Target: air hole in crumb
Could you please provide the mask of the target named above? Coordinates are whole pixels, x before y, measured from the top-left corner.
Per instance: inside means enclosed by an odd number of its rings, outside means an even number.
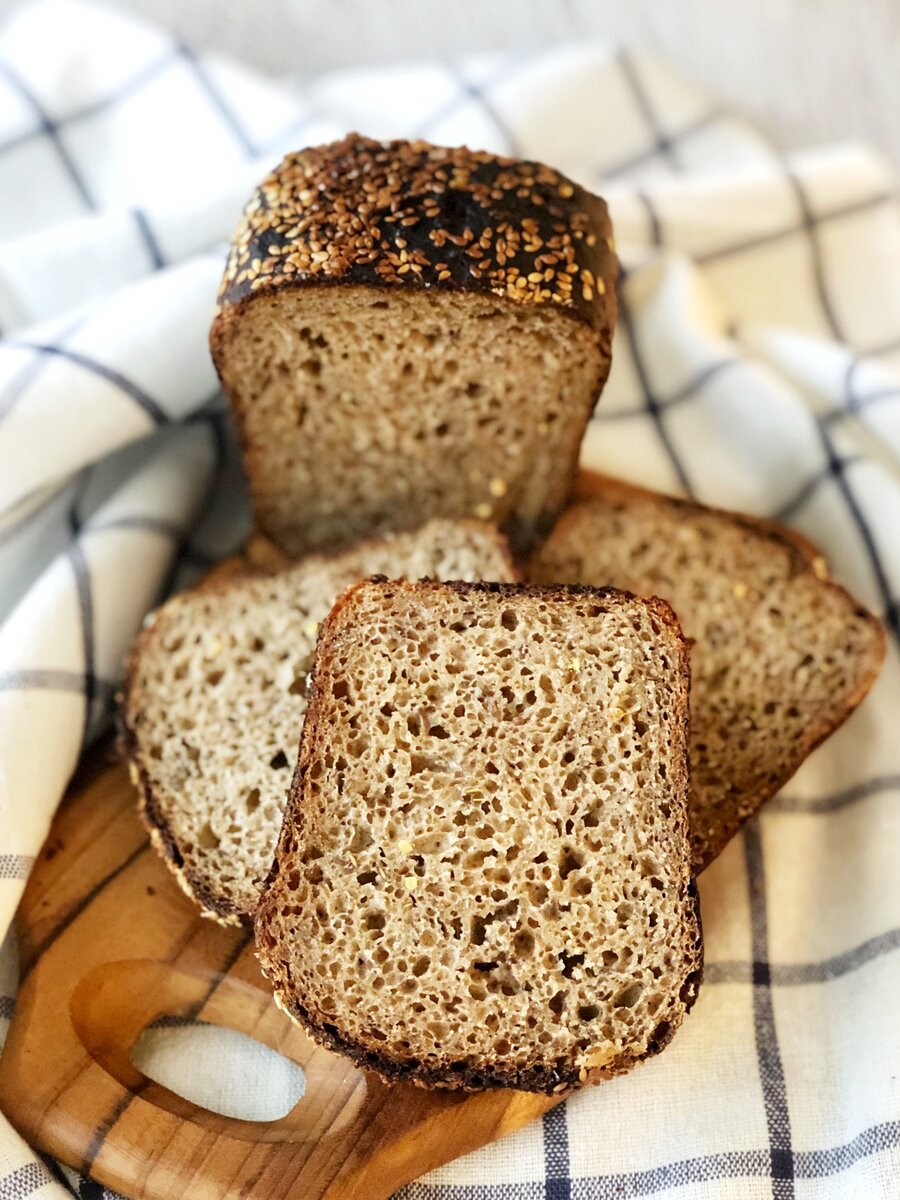
[[[621,991],[615,999],[614,1003],[616,1007],[627,1008],[631,1008],[639,1001],[642,991],[642,985],[638,982],[634,982]]]
[[[253,812],[260,806],[260,792],[258,788],[253,788],[247,796],[245,803],[246,810],[249,814]]]
[[[283,750],[279,750],[272,758],[269,764],[271,768],[278,770],[286,768],[289,764],[287,757]]]

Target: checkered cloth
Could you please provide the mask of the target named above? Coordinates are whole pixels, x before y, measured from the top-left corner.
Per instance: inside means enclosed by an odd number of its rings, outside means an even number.
[[[610,199],[625,271],[612,377],[585,443],[585,461],[616,474],[716,504],[789,519],[825,549],[836,574],[887,620],[890,658],[870,700],[728,849],[700,882],[707,947],[707,978],[695,1010],[667,1053],[626,1077],[577,1096],[516,1136],[439,1170],[402,1192],[406,1200],[592,1200],[610,1197],[872,1198],[900,1196],[900,752],[896,730],[900,685],[900,228],[892,174],[873,153],[853,146],[785,158],[758,133],[646,58],[585,45],[535,54],[342,73],[281,87],[115,13],[70,0],[37,0],[0,32],[0,646],[0,921],[5,930],[57,803],[84,747],[106,722],[123,655],[146,610],[238,544],[247,529],[246,499],[205,341],[226,240],[245,194],[284,150],[358,129],[375,136],[414,135],[548,160]],[[208,1032],[179,1028],[176,1060],[192,1062],[193,1096],[241,1113],[291,1102],[295,1080],[243,1046],[208,1055]],[[0,1123],[0,1198],[103,1195],[102,1187],[38,1157]],[[14,1011],[15,976],[9,951],[0,961],[0,1026]],[[172,1040],[158,1046],[156,1071],[171,1077]]]

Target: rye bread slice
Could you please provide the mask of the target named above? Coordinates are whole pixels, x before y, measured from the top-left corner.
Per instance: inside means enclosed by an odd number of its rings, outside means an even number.
[[[791,777],[809,753],[845,720],[870,689],[884,657],[884,635],[878,620],[842,588],[827,579],[827,562],[807,539],[777,523],[710,508],[641,489],[605,477],[585,474],[579,484],[580,499],[568,509],[528,568],[529,579],[539,583],[563,582],[615,586],[666,599],[674,607],[687,637],[693,639],[691,709],[691,786],[690,815],[695,871],[705,868],[743,825]]]
[[[260,885],[271,864],[306,707],[306,683],[320,622],[344,587],[375,572],[408,577],[514,578],[505,541],[492,527],[481,523],[434,520],[418,531],[369,542],[333,558],[312,557],[280,570],[281,555],[254,539],[243,556],[229,561],[198,589],[170,600],[154,616],[137,641],[127,675],[122,715],[125,746],[140,797],[140,812],[154,842],[189,895],[210,915],[226,921],[248,920],[254,911]]]
[[[436,1087],[506,1087],[550,1093],[626,1070],[667,1044],[696,995],[701,969],[701,935],[686,827],[688,652],[676,619],[665,602],[587,588],[534,589],[496,584],[391,583],[373,579],[346,592],[322,626],[301,750],[276,856],[256,917],[257,953],[281,1006],[316,1038],[384,1076]]]

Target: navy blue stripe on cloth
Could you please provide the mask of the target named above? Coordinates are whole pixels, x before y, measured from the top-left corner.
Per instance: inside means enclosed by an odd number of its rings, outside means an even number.
[[[8,382],[0,393],[0,421],[10,412],[49,360],[46,356],[37,356],[26,363]],[[84,318],[79,318],[63,326],[56,335],[56,344],[61,345],[63,340],[71,335],[84,324]],[[6,346],[17,347],[15,341],[5,341]],[[19,348],[32,350],[32,346],[20,346]]]
[[[58,131],[74,124],[98,115],[137,92],[161,73],[164,69],[173,65],[180,57],[175,51],[169,50],[164,55],[143,67],[129,79],[108,95],[81,108],[56,118],[52,121],[54,128]],[[16,135],[0,145],[0,156],[22,144],[43,135],[45,131],[43,123],[38,127]],[[32,110],[35,111],[35,105],[31,104]]]
[[[545,1191],[545,1200],[571,1200],[569,1146],[565,1104],[560,1104],[546,1112],[543,1117],[542,1128],[544,1147]]]
[[[738,357],[716,360],[702,368],[694,377],[670,396],[655,398],[658,411],[668,410],[694,398],[700,390],[725,370],[742,364],[743,360]],[[601,404],[593,415],[592,420],[602,423],[612,423],[628,419],[645,418],[647,413],[644,407],[632,410],[615,410],[611,412],[605,412]]]
[[[848,481],[844,462],[838,454],[825,422],[819,418],[816,425],[829,468],[866,551],[883,606],[883,618],[890,632],[896,640],[900,643],[900,608],[897,597],[893,595],[891,584],[872,530],[863,512],[860,504]]]
[[[23,668],[0,671],[0,692],[42,690],[67,692],[84,694],[85,689],[85,680],[83,672],[60,669]],[[112,694],[115,688],[113,683],[104,679],[94,678],[94,686],[98,696],[107,696]]]
[[[571,1200],[642,1200],[659,1192],[698,1183],[768,1177],[771,1154],[765,1150],[751,1149],[745,1151],[725,1152],[674,1161],[644,1170],[572,1179]],[[840,1145],[825,1149],[793,1151],[790,1156],[794,1178],[805,1180],[829,1178],[849,1169],[866,1158],[900,1146],[900,1120],[890,1120],[869,1127]],[[533,1183],[507,1184],[460,1185],[411,1184],[399,1194],[405,1200],[534,1200],[542,1195]]]
[[[830,464],[815,474],[800,487],[793,497],[778,508],[773,515],[776,520],[787,521],[796,515],[813,497],[822,485],[834,479],[834,466]],[[860,460],[860,455],[848,455],[836,459],[842,471]]]
[[[655,144],[646,149],[610,163],[602,164],[596,168],[596,175],[603,180],[610,180],[634,170],[658,157],[660,152],[658,146]],[[717,107],[698,117],[667,136],[667,141],[670,147],[675,147],[711,127],[724,117],[723,111]]]
[[[233,109],[228,103],[220,90],[214,83],[205,67],[189,47],[181,43],[178,48],[178,52],[183,61],[189,66],[198,84],[212,106],[229,129],[249,159],[257,155],[258,149],[241,123]]]
[[[770,1166],[773,1200],[792,1200],[795,1194],[790,1121],[784,1074],[775,1022],[768,948],[768,925],[765,874],[759,823],[752,823],[744,827],[743,835],[749,894],[753,964],[752,979],[754,984],[753,995],[754,1027],[758,1066],[769,1138]]]
[[[157,402],[148,394],[119,372],[79,352],[68,349],[60,344],[30,342],[32,341],[13,339],[6,344],[25,349],[31,349],[44,356],[56,356],[93,373],[116,386],[137,404],[156,425],[163,425],[169,422],[168,416]]]
[[[469,99],[473,99],[481,105],[490,120],[506,143],[506,154],[515,155],[517,142],[511,130],[486,96],[485,91],[507,78],[526,61],[531,57],[527,53],[508,54],[502,68],[492,78],[482,85],[475,85],[463,77],[459,69],[452,64],[445,64],[445,68],[458,90],[452,99],[443,104],[425,119],[414,137],[429,137],[433,128],[449,118]]]
[[[57,124],[52,120],[35,95],[18,73],[7,61],[0,59],[0,71],[35,115],[41,131],[45,134],[53,146],[62,167],[86,208],[93,210],[96,206],[82,175],[60,137]]]
[[[0,1179],[0,1200],[20,1200],[52,1182],[52,1176],[46,1167],[42,1162],[34,1160],[14,1170]]]
[[[34,861],[33,856],[28,855],[0,853],[0,880],[23,880],[27,878]]]
[[[164,257],[145,213],[140,208],[133,208],[132,215],[139,235],[147,252],[150,262],[154,269],[160,269],[166,265]]]
[[[785,964],[771,963],[766,964],[731,961],[706,963],[704,969],[704,984],[733,983],[748,983],[759,984],[764,978],[766,986],[793,987],[824,983],[840,978],[900,949],[900,929],[893,929],[867,940],[859,945],[831,958],[814,962]]]
[[[0,1020],[10,1021],[15,1011],[16,1002],[14,996],[5,996],[0,996]]]
[[[84,660],[84,694],[85,700],[82,736],[82,745],[86,743],[92,722],[94,705],[98,692],[95,671],[93,594],[89,567],[80,544],[76,540],[69,548],[67,555],[72,568],[76,586],[82,635],[82,645]]]
[[[675,149],[675,144],[661,124],[651,102],[634,60],[630,54],[623,50],[616,55],[616,61],[626,81],[635,103],[652,137],[654,151],[666,160],[673,169],[680,170],[681,164]]]
[[[900,789],[900,775],[877,776],[842,790],[822,796],[802,797],[781,794],[772,799],[766,806],[765,811],[767,815],[774,813],[831,813],[884,791]]]
[[[651,387],[648,374],[639,349],[637,335],[629,307],[624,294],[624,289],[620,289],[619,298],[619,314],[621,327],[625,334],[631,353],[642,394],[645,407],[652,419],[658,436],[672,465],[680,486],[687,495],[693,495],[693,490],[682,461],[676,451],[663,421],[661,407]]]

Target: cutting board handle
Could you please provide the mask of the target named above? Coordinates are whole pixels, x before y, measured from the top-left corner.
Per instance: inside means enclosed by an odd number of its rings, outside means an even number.
[[[201,1107],[146,1076],[132,1062],[134,1048],[143,1031],[164,1016],[192,1020],[202,1007],[204,1022],[243,1033],[283,1054],[285,1038],[294,1043],[294,1029],[282,1013],[283,1029],[277,1030],[277,1022],[258,1022],[261,1008],[271,1010],[271,995],[251,982],[219,973],[184,970],[166,962],[140,959],[106,962],[90,970],[76,986],[71,997],[72,1025],[89,1055],[130,1094],[214,1133],[251,1142],[303,1141],[313,1126],[320,1127],[322,1109],[339,1110],[339,1117],[330,1124],[329,1132],[336,1135],[355,1118],[367,1095],[368,1079],[348,1062],[346,1071],[335,1075],[333,1058],[310,1043],[299,1045],[300,1054],[288,1055],[303,1068],[307,1082],[304,1094],[283,1118],[264,1123],[226,1116]]]

